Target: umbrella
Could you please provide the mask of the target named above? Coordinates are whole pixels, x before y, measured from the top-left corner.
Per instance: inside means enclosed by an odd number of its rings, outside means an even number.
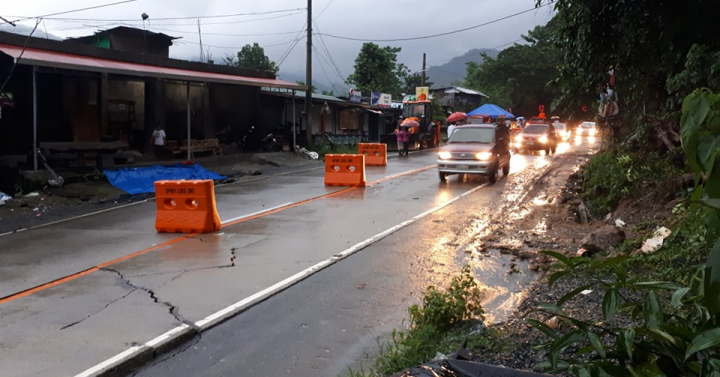
[[[478,115],[483,116],[490,117],[494,119],[499,116],[503,116],[507,119],[511,119],[516,117],[514,115],[504,110],[498,106],[493,104],[485,104],[470,112],[466,116],[476,116]]]
[[[466,113],[462,112],[456,112],[454,113],[453,113],[447,117],[447,122],[455,122],[466,119],[467,117]]]
[[[419,127],[419,123],[416,120],[412,119],[405,119],[400,125],[404,127]]]

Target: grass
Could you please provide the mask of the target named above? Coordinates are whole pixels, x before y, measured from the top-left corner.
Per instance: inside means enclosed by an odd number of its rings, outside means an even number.
[[[380,350],[372,366],[366,369],[363,365],[359,370],[349,370],[349,377],[374,377],[391,375],[405,369],[419,365],[433,359],[437,353],[450,353],[458,349],[467,336],[468,347],[474,349],[492,346],[493,342],[489,332],[483,325],[483,310],[479,303],[480,294],[470,268],[466,266],[459,275],[453,277],[448,288],[442,290],[430,285],[424,293],[422,306],[414,305],[409,308],[410,320],[408,330],[393,330],[389,341],[380,344]]]

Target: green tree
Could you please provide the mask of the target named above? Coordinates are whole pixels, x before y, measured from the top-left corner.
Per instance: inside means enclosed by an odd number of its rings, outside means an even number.
[[[561,60],[561,53],[553,47],[555,35],[552,20],[548,25],[536,27],[523,37],[528,44],[512,46],[500,52],[495,59],[483,53],[484,63],[467,62],[467,71],[464,85],[470,88],[478,90],[489,95],[490,101],[504,108],[512,108],[516,115],[532,116],[536,114],[538,105],[542,104],[548,107],[558,93],[557,89],[547,84],[558,77],[557,67]]]
[[[363,93],[369,93],[373,91],[377,91],[391,94],[398,97],[402,91],[404,84],[404,80],[408,73],[407,67],[403,64],[397,62],[397,55],[402,49],[398,47],[381,47],[373,42],[364,43],[355,61],[354,67],[355,71],[347,79],[347,84],[352,85]]]
[[[693,62],[712,61],[714,53],[720,52],[720,40],[717,36],[716,18],[720,11],[720,2],[703,0],[676,1],[672,0],[659,0],[648,2],[618,0],[598,1],[574,0],[537,0],[537,5],[553,2],[556,15],[553,20],[557,23],[555,45],[563,54],[564,58],[559,68],[558,84],[562,91],[557,103],[576,109],[585,104],[597,103],[599,89],[607,80],[607,73],[612,66],[616,77],[615,87],[619,97],[621,112],[628,115],[648,113],[659,115],[668,111],[677,117],[683,97],[694,89],[707,83],[711,70],[706,63],[698,65]],[[680,77],[671,83],[667,82],[688,68],[696,71],[685,77],[691,79],[684,82]]]
[[[422,72],[415,73],[409,74],[405,77],[405,82],[404,93],[415,93],[415,88],[424,86],[431,87],[434,83],[429,81],[429,77],[425,75],[425,83],[423,86],[423,81]]]
[[[316,93],[317,91],[317,87],[315,85],[311,85],[311,93]],[[305,81],[296,81],[297,84],[302,86],[306,86],[306,85]]]
[[[224,63],[227,65],[264,71],[272,71],[275,75],[279,71],[279,67],[265,55],[264,49],[257,43],[252,44],[254,45],[247,44],[235,55],[229,55],[224,58]]]

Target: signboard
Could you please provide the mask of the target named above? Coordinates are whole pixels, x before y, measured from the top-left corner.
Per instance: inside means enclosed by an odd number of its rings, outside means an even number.
[[[361,101],[361,97],[362,95],[360,91],[357,91],[353,89],[350,89],[349,96],[349,101],[355,103],[360,103]]]
[[[377,92],[371,92],[371,106],[375,106],[379,107],[388,108],[392,107],[392,98],[390,94],[383,93]]]
[[[416,100],[419,101],[424,101],[429,99],[429,87],[416,87]]]

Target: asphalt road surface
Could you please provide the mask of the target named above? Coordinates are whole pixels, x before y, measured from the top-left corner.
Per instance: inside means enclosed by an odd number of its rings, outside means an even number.
[[[414,206],[420,200],[437,202],[461,191],[476,190],[447,207],[431,214],[312,276],[194,339],[179,349],[137,372],[136,376],[329,376],[348,375],[349,368],[371,365],[371,358],[379,342],[394,328],[403,328],[409,305],[420,303],[421,294],[429,284],[445,285],[467,260],[464,246],[474,235],[481,234],[490,221],[500,221],[511,213],[523,194],[551,162],[551,158],[540,156],[514,156],[512,173],[493,186],[485,185],[485,178],[460,181],[453,177],[448,184],[438,184],[435,169],[402,178],[392,183],[395,191],[413,193],[397,200],[401,205],[396,207],[372,206],[381,212],[360,219],[370,219],[380,216],[393,217],[405,208]],[[479,281],[499,294],[486,298],[486,309],[499,320],[509,312],[508,303],[514,299],[514,294],[538,276],[522,265],[523,274],[507,275],[508,257],[498,254],[473,265]],[[364,202],[373,199],[366,194]]]

